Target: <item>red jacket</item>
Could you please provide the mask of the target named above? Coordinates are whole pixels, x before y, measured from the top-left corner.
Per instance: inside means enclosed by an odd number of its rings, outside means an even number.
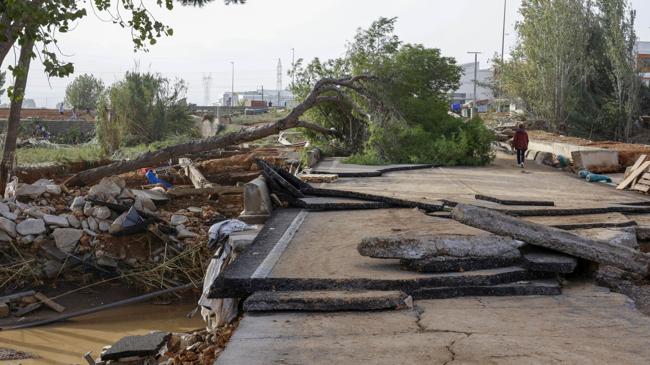
[[[513,148],[523,150],[527,150],[528,146],[529,140],[527,132],[523,129],[517,129],[514,136],[512,143]]]

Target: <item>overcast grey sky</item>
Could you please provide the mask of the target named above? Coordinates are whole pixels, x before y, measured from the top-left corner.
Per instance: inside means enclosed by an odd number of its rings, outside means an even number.
[[[467,51],[483,51],[480,61],[483,68],[495,52],[500,52],[503,0],[250,0],[243,6],[224,6],[221,0],[215,0],[211,5],[199,8],[177,6],[172,12],[157,11],[158,18],[174,28],[174,36],[162,39],[146,53],[134,53],[128,32],[110,23],[103,22],[92,13],[78,23],[73,31],[61,38],[60,47],[70,61],[75,63],[76,74],[90,73],[100,77],[108,85],[123,77],[124,72],[138,66],[140,70],[158,72],[166,76],[183,78],[189,83],[188,100],[202,105],[203,99],[202,77],[210,73],[212,77],[211,101],[216,101],[223,92],[230,89],[231,61],[235,61],[235,90],[255,90],[262,85],[267,89],[275,89],[277,59],[281,58],[284,68],[284,86],[288,80],[285,72],[291,64],[291,48],[295,48],[296,58],[310,59],[317,56],[324,59],[339,56],[343,53],[345,42],[351,39],[358,27],[366,27],[378,17],[399,17],[396,32],[403,41],[422,44],[441,49],[444,55],[455,57],[459,63],[473,62],[473,57]],[[46,79],[41,65],[35,62],[28,83],[27,98],[34,98],[38,106],[53,107],[63,99],[65,87],[72,79]],[[650,0],[633,0],[632,4],[637,10],[637,31],[640,40],[650,40]],[[518,17],[519,0],[508,0],[506,23],[506,50],[516,42],[513,27]],[[7,61],[15,57],[10,54]],[[144,1],[153,4],[153,0]]]

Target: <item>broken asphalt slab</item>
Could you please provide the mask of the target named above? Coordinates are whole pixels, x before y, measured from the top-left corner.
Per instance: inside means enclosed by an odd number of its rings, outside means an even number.
[[[118,360],[122,358],[141,356],[151,356],[156,355],[162,346],[164,345],[171,334],[168,332],[155,332],[150,334],[137,336],[128,336],[124,337],[114,344],[107,350],[101,354],[101,358],[103,361],[112,360]]]
[[[356,311],[381,310],[407,308],[406,300],[408,295],[400,291],[295,291],[289,292],[267,291],[265,292],[257,292],[247,298],[244,302],[244,310],[248,312],[269,311]]]
[[[560,296],[495,297],[472,297],[415,301],[415,310],[358,312],[314,313],[285,313],[245,314],[232,338],[217,361],[216,365],[309,364],[401,364],[448,363],[452,361],[469,364],[504,363],[563,363],[582,364],[586,363],[647,364],[650,352],[647,342],[650,337],[650,319],[635,309],[628,298],[591,284],[571,283]]]
[[[428,216],[412,209],[357,210],[342,212],[306,212],[294,209],[285,209],[276,211],[252,244],[213,282],[210,293],[211,297],[247,296],[256,291],[355,290],[402,290],[408,294],[412,290],[423,287],[475,286],[495,285],[509,282],[547,278],[553,274],[533,272],[524,267],[514,266],[488,270],[435,274],[406,271],[401,268],[398,260],[375,259],[358,255],[357,248],[359,242],[366,236],[393,234],[398,231],[432,234],[438,233],[489,236],[486,232],[462,225],[452,220]]]
[[[312,168],[312,173],[317,174],[335,174],[341,177],[377,177],[381,176],[385,173],[398,171],[402,171],[420,169],[425,169],[435,167],[433,164],[406,164],[384,165],[366,165],[350,164],[344,163],[342,158],[333,157],[335,158],[326,158],[320,161],[317,165]]]

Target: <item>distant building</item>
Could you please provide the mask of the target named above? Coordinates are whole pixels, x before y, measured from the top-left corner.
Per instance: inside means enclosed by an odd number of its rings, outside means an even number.
[[[460,80],[460,86],[452,95],[452,100],[457,103],[463,104],[474,100],[474,74],[475,64],[474,62],[461,65],[463,73]],[[477,100],[492,100],[494,97],[492,90],[486,86],[488,84],[492,82],[493,78],[493,69],[480,69],[480,63],[477,75]]]
[[[647,86],[650,86],[650,42],[637,42],[637,64],[642,82]]]
[[[275,90],[259,89],[254,91],[235,92],[235,98],[234,96],[235,105],[251,106],[253,105],[252,101],[263,101],[268,106],[270,102],[272,106],[285,107],[293,107],[295,104],[294,96],[291,91],[285,90]],[[223,96],[222,105],[226,106],[230,105],[231,92],[226,92]]]

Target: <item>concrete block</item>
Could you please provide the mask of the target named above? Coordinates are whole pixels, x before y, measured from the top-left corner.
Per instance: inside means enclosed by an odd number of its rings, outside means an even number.
[[[245,184],[244,189],[244,210],[239,218],[244,221],[249,222],[248,218],[264,218],[264,220],[270,216],[272,212],[272,204],[268,187],[263,176],[261,176]]]

